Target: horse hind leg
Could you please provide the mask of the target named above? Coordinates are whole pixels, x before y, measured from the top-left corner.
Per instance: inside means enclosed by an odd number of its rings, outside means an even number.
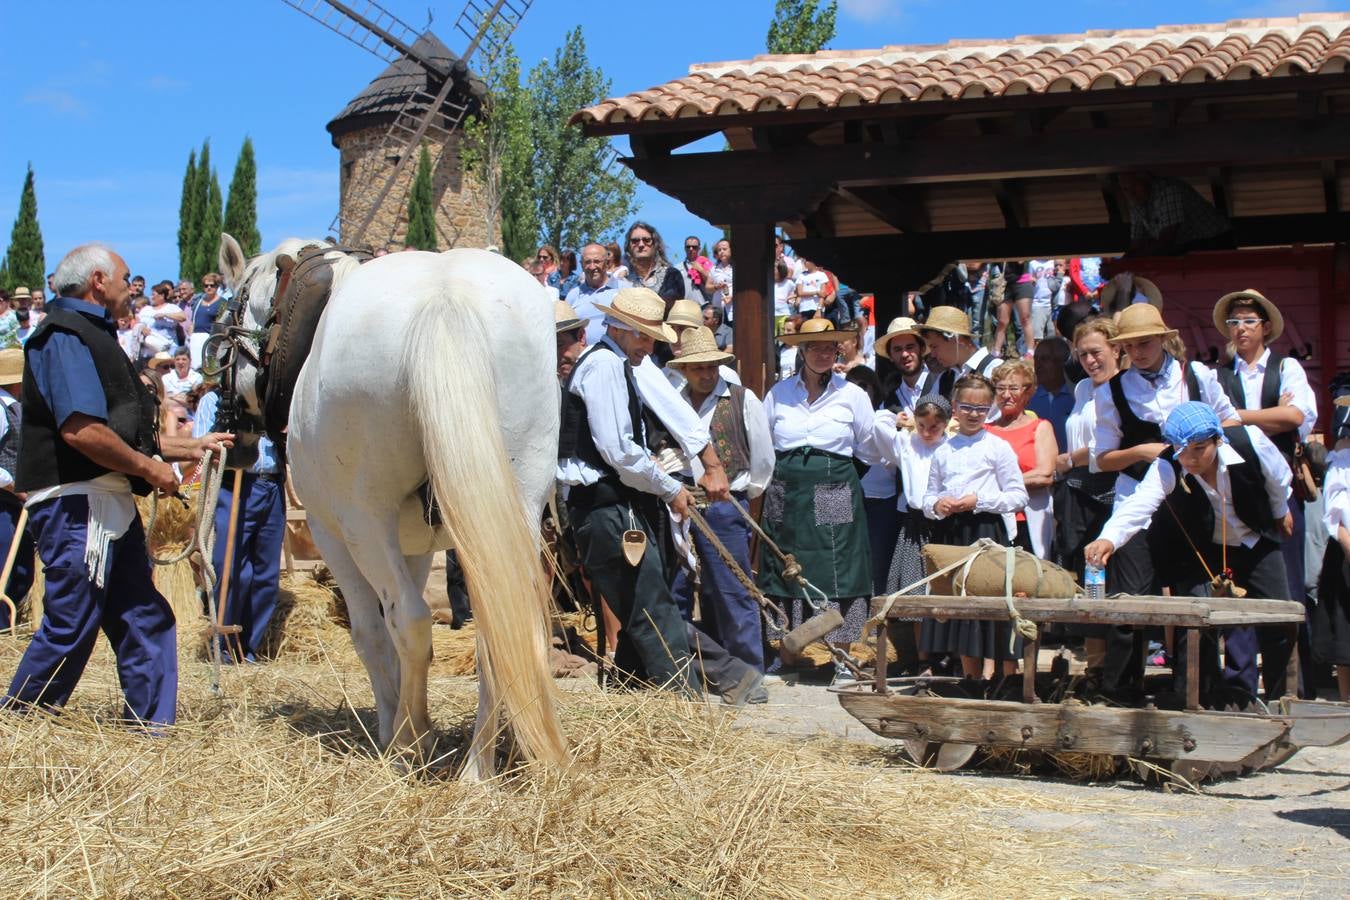
[[[392,752],[424,762],[430,759],[434,741],[428,710],[427,681],[431,648],[431,615],[418,584],[398,545],[397,519],[392,518],[387,521],[372,521],[370,533],[349,545],[357,565],[378,594],[385,618],[384,625],[397,654],[399,678],[398,703],[394,718],[394,731],[388,746]]]
[[[334,537],[315,519],[310,519],[310,529],[316,545],[337,581],[347,608],[353,642],[370,678],[378,715],[378,742],[381,749],[387,748],[392,740],[399,696],[399,658],[382,618],[377,594],[357,565],[345,543]]]

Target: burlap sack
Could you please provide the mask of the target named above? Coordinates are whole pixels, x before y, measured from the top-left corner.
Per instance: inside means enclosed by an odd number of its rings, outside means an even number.
[[[986,547],[967,568],[963,566],[930,582],[928,591],[934,596],[1003,596],[1005,592],[1006,547]],[[1038,598],[1071,598],[1082,591],[1070,573],[1061,567],[1040,559],[1020,548],[1014,548],[1014,562],[1013,593]],[[927,573],[931,573],[964,559],[972,553],[975,547],[937,544],[927,544],[922,551]]]

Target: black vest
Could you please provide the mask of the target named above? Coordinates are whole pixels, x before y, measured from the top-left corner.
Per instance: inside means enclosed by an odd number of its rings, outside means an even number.
[[[19,403],[3,404],[3,412],[8,426],[5,434],[0,440],[0,467],[12,474],[16,473],[21,423],[22,422],[21,407]]]
[[[1127,369],[1115,374],[1109,382],[1112,399],[1120,418],[1122,432],[1120,450],[1148,443],[1163,443],[1161,425],[1141,419],[1131,408],[1123,390],[1122,379]],[[1178,361],[1182,367],[1184,380],[1190,400],[1202,400],[1202,395],[1192,363]],[[1142,479],[1149,466],[1149,462],[1139,461],[1121,471],[1137,480]]]
[[[952,394],[960,369],[959,367],[944,371],[939,378],[935,392],[942,395],[949,400],[953,399]],[[990,372],[1004,361],[989,353],[980,364],[973,369],[971,373],[990,377]]]
[[[1279,406],[1281,367],[1285,357],[1271,349],[1265,370],[1259,399],[1260,409],[1269,409]],[[1246,409],[1246,398],[1244,385],[1236,370],[1237,361],[1233,365],[1219,368],[1217,372],[1219,383],[1238,410]],[[1297,438],[1298,429],[1292,429],[1270,437],[1275,446],[1287,455],[1292,456]]]
[[[107,426],[134,450],[147,455],[158,454],[158,404],[142,383],[115,336],[83,314],[59,308],[50,310],[26,342],[22,405],[22,428],[14,490],[29,492],[52,486],[94,479],[111,471],[68,446],[51,409],[41,394],[31,367],[32,354],[43,347],[53,330],[74,335],[88,348],[105,395],[108,411]],[[151,487],[140,478],[130,478],[134,493],[147,495]]]
[[[572,382],[587,357],[596,352],[618,353],[606,342],[601,341],[587,351],[578,360],[563,387],[558,459],[563,460],[575,457],[605,473],[605,478],[617,481],[617,472],[604,459],[595,446],[591,433],[584,401],[570,390]],[[642,410],[630,362],[625,358],[623,362],[628,398],[628,408],[635,440],[639,445],[647,446]]]
[[[1215,526],[1215,511],[1199,481],[1182,470],[1170,449],[1159,458],[1173,468],[1177,485],[1152,520],[1148,533],[1148,543],[1158,571],[1163,572],[1174,566],[1186,569],[1200,566],[1191,548],[1192,544],[1202,552],[1211,544]],[[1283,540],[1276,527],[1276,520],[1268,499],[1265,484],[1267,476],[1249,436],[1243,426],[1228,426],[1223,431],[1230,445],[1242,458],[1243,464],[1228,466],[1231,494],[1227,499],[1238,519],[1260,536],[1276,542]]]

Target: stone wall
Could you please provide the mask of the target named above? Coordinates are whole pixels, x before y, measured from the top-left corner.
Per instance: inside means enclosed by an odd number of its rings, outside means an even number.
[[[500,243],[500,223],[494,222],[489,230],[476,180],[462,172],[459,153],[460,135],[450,136],[448,148],[437,157],[442,145],[430,140],[427,145],[435,164],[433,172],[433,192],[437,201],[436,223],[439,249],[443,250],[459,247],[482,247]],[[364,219],[396,163],[394,159],[386,159],[379,149],[386,130],[382,127],[353,132],[340,138],[340,165],[341,243],[354,243],[354,231]],[[394,250],[402,248],[407,226],[407,196],[417,168],[415,154],[387,196],[359,244],[375,249],[384,246]]]

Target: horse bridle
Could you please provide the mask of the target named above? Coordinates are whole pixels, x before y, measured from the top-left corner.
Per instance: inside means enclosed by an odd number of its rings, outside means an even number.
[[[263,418],[248,411],[242,403],[237,391],[238,368],[244,361],[256,368],[255,389],[260,403],[265,389],[266,372],[264,340],[269,329],[252,329],[243,325],[243,313],[248,303],[247,288],[241,288],[239,292],[230,298],[213,325],[209,336],[202,349],[202,369],[204,376],[219,378],[219,399],[214,430],[255,434],[266,434]]]

